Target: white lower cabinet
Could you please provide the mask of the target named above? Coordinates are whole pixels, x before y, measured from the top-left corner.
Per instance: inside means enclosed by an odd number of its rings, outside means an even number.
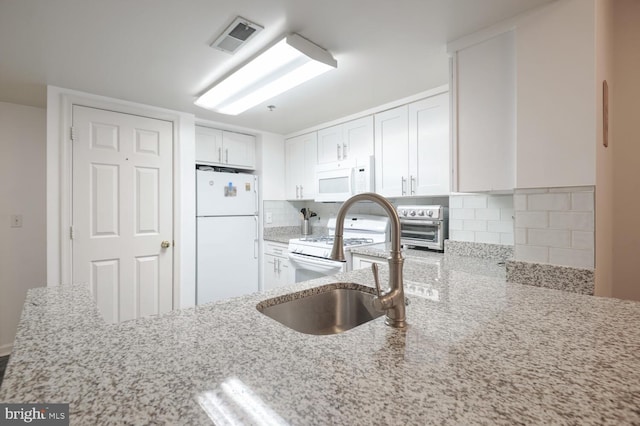
[[[386,264],[387,262],[385,258],[378,257],[374,256],[370,256],[358,254],[352,254],[352,260],[353,270],[367,268],[371,268],[372,263],[382,264]]]
[[[290,277],[290,265],[288,257],[287,244],[272,242],[265,242],[264,247],[264,290],[266,291],[293,283]]]

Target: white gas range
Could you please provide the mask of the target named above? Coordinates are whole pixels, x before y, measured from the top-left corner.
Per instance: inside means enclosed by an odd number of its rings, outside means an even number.
[[[346,262],[335,261],[329,258],[333,244],[336,224],[335,218],[329,219],[327,226],[329,235],[311,236],[289,240],[288,250],[294,281],[299,282],[334,274],[352,269],[352,257],[350,253],[351,248],[367,245],[371,245],[386,242],[388,238],[389,219],[383,216],[363,215],[351,215],[346,217],[344,228],[344,247]]]

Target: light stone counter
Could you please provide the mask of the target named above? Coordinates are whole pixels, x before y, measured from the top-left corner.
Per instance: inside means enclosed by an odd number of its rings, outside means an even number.
[[[114,325],[103,324],[84,286],[33,289],[29,292],[0,396],[2,402],[70,402],[71,424],[212,424],[333,424],[337,425],[516,424],[640,424],[640,303],[600,298],[504,282],[504,269],[483,261],[445,256],[425,260],[407,259],[405,266],[406,291],[411,302],[407,309],[409,327],[403,331],[385,326],[383,316],[339,335],[315,336],[297,333],[256,311],[255,304],[267,298],[339,280],[373,285],[369,270],[362,270],[223,302]],[[387,275],[383,266],[380,280],[386,283]]]

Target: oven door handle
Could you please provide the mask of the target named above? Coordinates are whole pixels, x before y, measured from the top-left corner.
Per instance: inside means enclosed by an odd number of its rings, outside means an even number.
[[[337,261],[328,259],[322,259],[311,256],[302,255],[294,253],[289,253],[288,256],[290,261],[294,264],[300,265],[305,269],[314,271],[319,272],[334,271],[338,272],[342,270],[344,265],[344,262]]]
[[[431,225],[440,226],[442,222],[443,221],[437,220],[431,220],[409,219],[402,219],[401,217],[400,222],[401,224],[405,224],[426,225]]]

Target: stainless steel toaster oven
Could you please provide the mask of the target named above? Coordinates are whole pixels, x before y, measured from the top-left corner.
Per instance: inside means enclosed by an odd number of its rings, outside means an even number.
[[[400,218],[401,230],[401,243],[406,246],[411,247],[422,247],[439,251],[444,251],[444,241],[448,236],[448,208],[440,205],[404,205],[396,207]]]

